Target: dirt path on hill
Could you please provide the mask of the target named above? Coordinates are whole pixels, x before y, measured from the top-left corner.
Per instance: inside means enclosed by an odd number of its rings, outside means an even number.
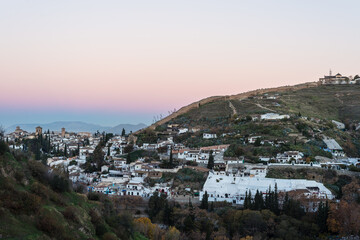
[[[255,105],[261,108],[272,112],[276,112],[276,111],[263,106],[258,103],[254,103]]]
[[[233,115],[238,115],[236,108],[234,106],[231,101],[227,101],[229,102],[229,106],[232,110],[233,111]]]

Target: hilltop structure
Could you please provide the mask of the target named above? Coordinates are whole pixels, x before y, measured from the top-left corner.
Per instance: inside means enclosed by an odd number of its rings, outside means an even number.
[[[349,84],[360,84],[360,78],[357,74],[354,78],[352,76],[346,77],[347,76],[343,76],[339,73],[333,76],[331,70],[328,76],[325,75],[323,78],[319,78],[319,82],[324,85],[330,85]]]

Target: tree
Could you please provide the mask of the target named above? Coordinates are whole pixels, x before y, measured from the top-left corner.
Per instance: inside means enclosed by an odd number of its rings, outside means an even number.
[[[67,151],[67,145],[65,143],[64,152],[64,156],[67,157],[68,156]]]
[[[122,130],[121,136],[125,136],[126,133],[124,127]]]
[[[0,140],[2,140],[4,136],[5,130],[3,126],[1,124],[0,127]]]
[[[257,137],[254,143],[254,147],[255,145],[256,147],[261,146],[261,140],[258,136],[258,139]]]
[[[273,204],[274,202],[274,206],[272,210],[275,214],[279,214],[279,207],[278,192],[277,183],[275,183],[274,199]]]
[[[257,189],[254,199],[254,203],[253,206],[254,210],[260,210],[264,208],[264,203],[262,195],[263,195],[261,191],[260,193]]]
[[[321,202],[319,203],[318,210],[316,216],[316,221],[319,227],[321,232],[326,232],[328,231],[327,226],[327,222],[329,210],[329,206],[327,200],[325,205]]]
[[[252,204],[251,191],[247,192],[246,190],[246,193],[244,201],[244,209],[248,209],[252,208]]]
[[[131,163],[131,159],[130,154],[127,154],[126,157],[126,164],[130,164]]]
[[[334,233],[339,233],[342,235],[355,235],[359,234],[360,224],[360,205],[356,203],[349,203],[343,200],[338,203],[334,203],[330,204],[330,208],[327,223],[328,230]]]
[[[148,204],[148,212],[150,219],[154,219],[157,216],[167,203],[166,196],[163,194],[162,193],[159,197],[159,192],[154,192],[152,196],[150,198]]]
[[[76,150],[76,155],[79,155],[80,153],[80,143],[78,143],[77,152]]]
[[[205,192],[202,199],[201,203],[200,208],[203,209],[207,210],[208,208],[208,195],[206,190]]]
[[[173,167],[173,159],[172,146],[170,149],[169,163],[170,167]]]
[[[214,167],[214,158],[212,150],[211,149],[209,156],[209,158],[207,166],[208,169],[213,169]]]
[[[134,148],[132,144],[128,144],[124,149],[124,153],[128,153],[132,152]]]
[[[163,222],[168,225],[174,225],[174,216],[173,207],[171,206],[170,205],[166,199],[165,201],[165,205],[163,215]]]
[[[96,164],[98,170],[100,169],[104,162],[104,153],[102,149],[102,146],[101,141],[96,147],[93,153],[92,160],[92,162]]]
[[[287,191],[285,194],[285,195],[282,207],[283,212],[284,212],[286,215],[289,210],[289,196]]]

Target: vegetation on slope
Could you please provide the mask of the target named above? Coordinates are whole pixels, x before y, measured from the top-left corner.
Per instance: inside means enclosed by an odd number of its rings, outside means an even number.
[[[104,198],[88,199],[86,195],[74,191],[67,176],[61,173],[54,172],[50,172],[48,168],[39,161],[30,160],[30,156],[20,152],[11,152],[3,141],[0,141],[0,234],[3,238],[24,239],[95,239],[99,238],[108,239],[135,239],[136,234],[134,227],[133,219],[129,212],[122,210],[116,208],[116,204],[109,198]],[[77,188],[80,192],[82,188]]]

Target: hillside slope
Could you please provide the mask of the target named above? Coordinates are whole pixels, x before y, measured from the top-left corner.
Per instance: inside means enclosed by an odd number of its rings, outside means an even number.
[[[309,157],[323,156],[328,157],[332,156],[322,150],[326,147],[321,140],[326,137],[335,139],[344,150],[348,157],[360,157],[360,85],[317,85],[317,83],[308,83],[300,85],[269,89],[262,89],[231,96],[211,97],[189,105],[153,125],[145,131],[138,133],[138,143],[154,143],[160,138],[166,139],[169,134],[173,135],[175,143],[182,143],[188,147],[197,147],[225,144],[230,144],[241,146],[245,152],[245,157],[255,163],[262,155],[275,157],[277,153],[289,150],[297,150],[303,152]],[[246,142],[250,136],[261,136],[261,140],[273,142],[286,142],[288,147],[278,148],[268,146],[266,142],[261,146],[256,147]],[[260,114],[273,113],[290,115],[292,117],[285,121],[260,121]],[[189,133],[178,135],[174,132],[167,132],[167,124],[177,124],[179,128],[189,128]],[[215,133],[219,137],[212,139],[203,139],[202,133]],[[345,124],[345,130],[337,129],[332,120],[339,121]],[[190,131],[197,128],[197,132]]]
[[[210,97],[191,104],[182,108],[176,112],[148,127],[155,130],[156,127],[169,122],[176,123],[178,119],[185,117],[195,121],[205,117],[209,119],[213,119],[221,117],[227,117],[236,113],[239,115],[254,114],[260,114],[272,112],[296,114],[300,112],[304,116],[322,118],[326,118],[334,120],[344,121],[348,120],[353,121],[360,118],[360,85],[351,85],[329,86],[319,85],[315,83],[308,83],[292,86],[257,90],[230,96],[220,96]],[[278,94],[277,100],[260,98],[267,94]]]
[[[319,83],[315,82],[310,82],[306,83],[292,86],[286,86],[274,88],[260,89],[242,93],[234,95],[222,96],[214,96],[203,99],[183,107],[174,113],[168,116],[149,126],[149,129],[154,129],[158,126],[168,122],[171,120],[176,118],[191,111],[191,110],[199,108],[204,105],[213,102],[231,100],[240,100],[248,98],[252,96],[273,92],[279,92],[294,91],[308,88],[317,87]]]
[[[31,156],[26,153],[18,152],[11,152],[5,143],[0,140],[0,239],[100,239],[139,239],[140,235],[133,230],[133,220],[131,212],[120,210],[118,205],[110,198],[94,194],[87,195],[79,193],[81,189],[77,188],[77,193],[72,188],[70,182],[66,175],[55,172],[50,172],[48,168],[39,161],[29,160]]]

